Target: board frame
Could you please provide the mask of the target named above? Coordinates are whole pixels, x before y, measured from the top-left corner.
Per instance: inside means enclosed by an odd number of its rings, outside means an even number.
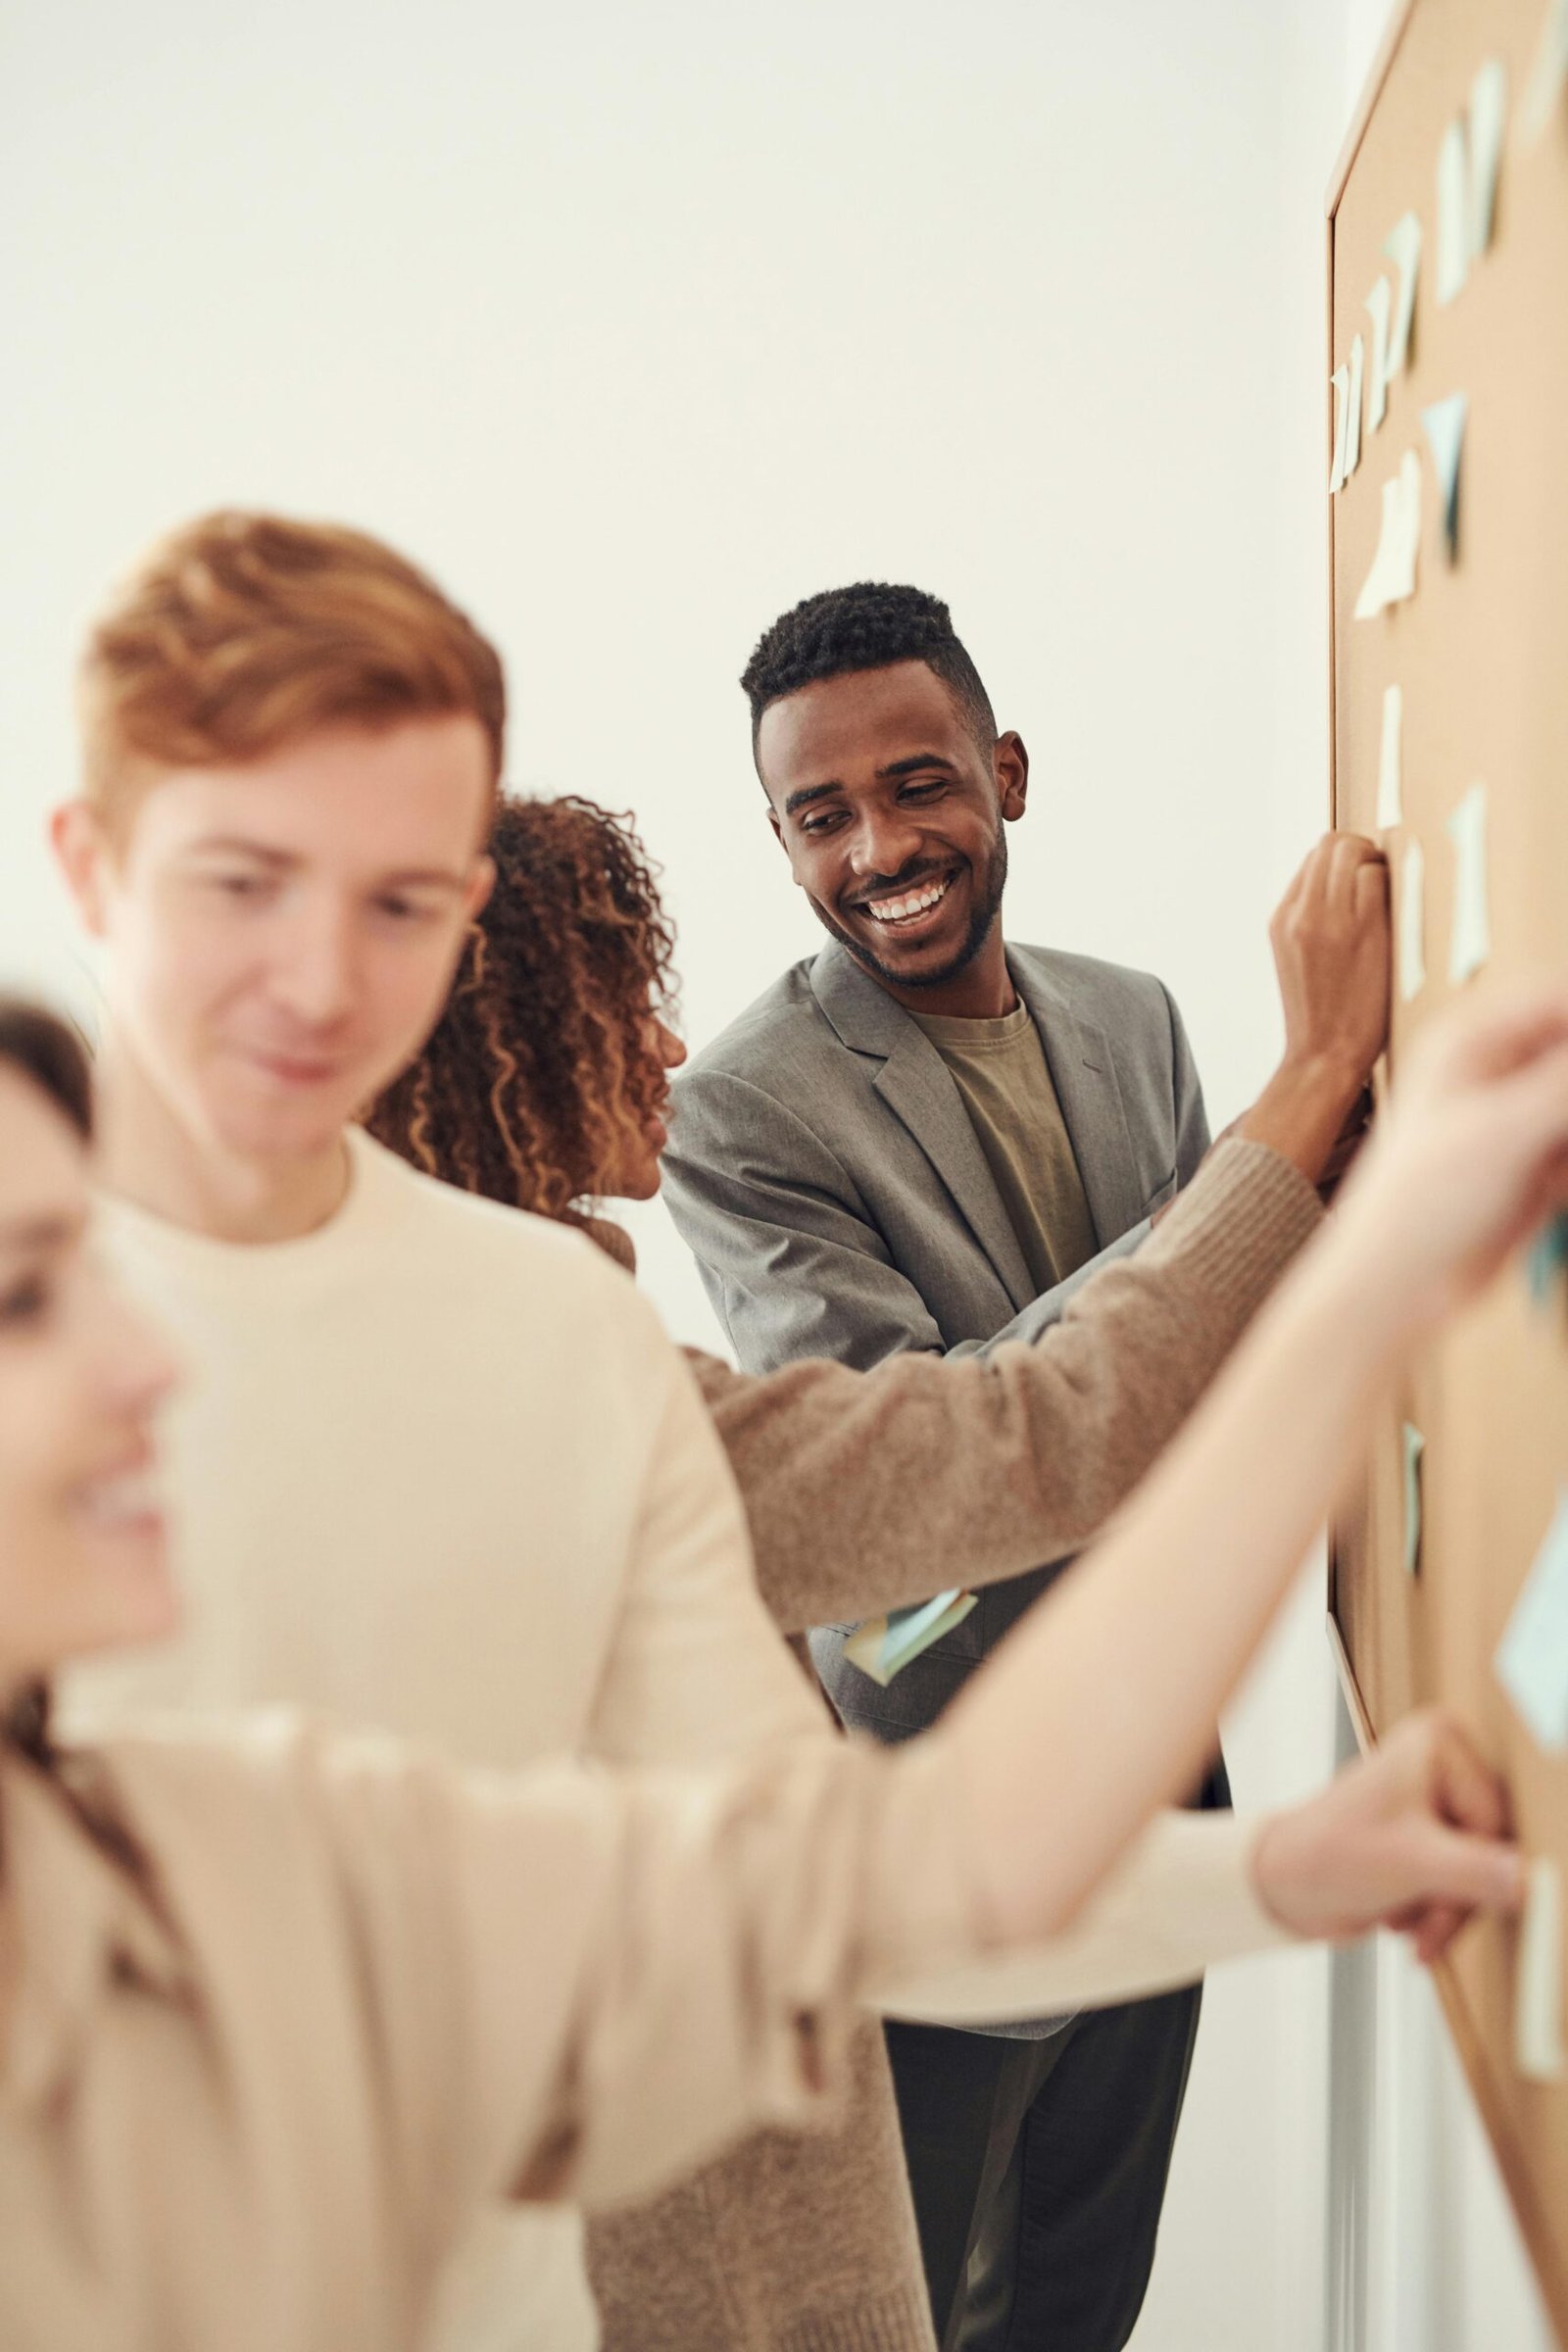
[[[1568,2278],[1559,2245],[1551,2232],[1532,2171],[1517,2143],[1506,2109],[1496,2095],[1485,2050],[1451,1965],[1442,1960],[1432,1970],[1445,2018],[1503,2179],[1560,2345],[1568,2352]],[[1334,364],[1336,224],[1340,205],[1420,0],[1396,0],[1331,176],[1325,199],[1325,483],[1334,434],[1334,397],[1330,378]],[[1326,1631],[1339,1684],[1360,1751],[1365,1755],[1376,1745],[1376,1732],[1341,1625],[1339,1602],[1340,1560],[1335,1527],[1331,1523],[1327,1551]],[[1327,539],[1329,773],[1330,822],[1337,829],[1341,819],[1338,761],[1337,499],[1327,496]]]

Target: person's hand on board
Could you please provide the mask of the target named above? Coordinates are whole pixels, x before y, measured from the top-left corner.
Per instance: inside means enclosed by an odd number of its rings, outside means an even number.
[[[1406,1933],[1424,1964],[1439,1956],[1475,1911],[1514,1913],[1522,1906],[1524,1866],[1510,1838],[1506,1791],[1452,1718],[1434,1710],[1407,1716],[1368,1757],[1342,1770],[1322,1792],[1264,1823],[1251,1851],[1252,1882],[1268,1912],[1299,1936],[1344,1942],[1381,1926]]]
[[[1520,988],[1466,1003],[1432,1020],[1402,1056],[1398,1088],[1349,1177],[1323,1242],[1351,1293],[1358,1317],[1382,1322],[1388,1343],[1403,1348],[1473,1297],[1551,1212],[1568,1204],[1568,984]]]
[[[1359,1145],[1365,1125],[1366,1092],[1374,1063],[1386,1045],[1392,954],[1387,861],[1376,844],[1352,834],[1330,834],[1313,849],[1298,871],[1273,918],[1270,933],[1285,1020],[1286,1048],[1278,1070],[1234,1131],[1290,1158],[1314,1185],[1332,1191]]]

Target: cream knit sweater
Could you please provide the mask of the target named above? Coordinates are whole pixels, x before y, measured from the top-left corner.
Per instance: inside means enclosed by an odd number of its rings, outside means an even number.
[[[171,1648],[79,1677],[68,1712],[90,1726],[157,1706],[222,1708],[290,1699],[433,1740],[464,1761],[516,1766],[563,1747],[627,1760],[701,1762],[807,1730],[826,1738],[824,1713],[785,1654],[757,1595],[736,1490],[689,1375],[631,1284],[575,1236],[428,1182],[358,1135],[348,1200],[328,1225],[298,1242],[250,1249],[213,1242],[111,1203],[107,1234],[119,1269],[181,1342],[191,1376],[169,1432],[191,1625]],[[1313,1196],[1286,1164],[1252,1146],[1223,1146],[1146,1250],[1085,1290],[1049,1343],[952,1367],[906,1358],[864,1378],[830,1365],[793,1367],[769,1383],[700,1367],[758,1525],[768,1604],[786,1627],[925,1596],[960,1548],[970,1580],[1005,1577],[1082,1539],[1153,1456],[1317,1216]],[[930,2343],[885,2071],[870,2034],[862,2044],[866,2090],[848,2140],[755,2143],[668,2206],[649,2244],[610,2224],[599,2269],[612,2345],[875,2352]],[[1038,2006],[1109,1981],[1126,1987],[1270,1937],[1245,1891],[1238,1849],[1206,1872],[1155,1872],[1159,1934],[1136,1886],[1089,1954],[1045,1954],[1028,1984]],[[497,2223],[450,2342],[572,2352],[591,2337],[568,2226],[534,2217]],[[991,2016],[1014,2013],[1016,1983],[992,2000]],[[931,1492],[910,1476],[943,1466]]]

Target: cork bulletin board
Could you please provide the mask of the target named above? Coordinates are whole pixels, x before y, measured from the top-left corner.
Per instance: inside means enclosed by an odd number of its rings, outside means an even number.
[[[1330,473],[1332,760],[1335,822],[1382,838],[1390,854],[1396,916],[1396,977],[1388,1081],[1396,1091],[1401,1052],[1425,1020],[1479,977],[1568,968],[1568,0],[1405,0],[1394,20],[1329,196]],[[1456,1709],[1506,1775],[1526,1850],[1553,1861],[1568,1891],[1568,1750],[1514,1696],[1497,1657],[1568,1489],[1568,1285],[1560,1267],[1513,1268],[1483,1306],[1428,1352],[1374,1442],[1370,1471],[1334,1531],[1329,1622],[1360,1737],[1371,1740],[1413,1705],[1440,1700]],[[1568,2073],[1519,2058],[1519,1932],[1487,1925],[1470,1929],[1440,1975],[1444,2003],[1561,2338],[1568,2345]]]

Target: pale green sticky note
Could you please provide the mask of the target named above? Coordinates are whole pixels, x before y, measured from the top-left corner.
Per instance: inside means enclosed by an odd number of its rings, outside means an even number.
[[[1451,303],[1464,288],[1469,267],[1468,147],[1463,117],[1449,122],[1440,146],[1437,170],[1437,233],[1436,299],[1441,307]]]
[[[1388,276],[1380,276],[1363,305],[1371,316],[1373,330],[1372,357],[1367,378],[1366,427],[1369,434],[1380,428],[1386,415],[1391,374],[1391,328],[1394,291]]]
[[[1390,382],[1407,367],[1415,307],[1423,232],[1419,218],[1413,211],[1405,214],[1391,232],[1383,248],[1385,257],[1394,262],[1400,275],[1391,327],[1388,358],[1388,375]]]
[[[1568,2069],[1563,2034],[1563,1912],[1561,1884],[1556,1865],[1548,1856],[1533,1856],[1528,1868],[1526,1900],[1519,1930],[1515,1992],[1515,2064],[1521,2076],[1533,2082],[1559,2082]]]
[[[1419,1571],[1422,1538],[1424,1438],[1410,1423],[1403,1423],[1402,1431],[1403,1506],[1404,1510],[1403,1562],[1406,1574],[1413,1576]]]
[[[1506,122],[1507,81],[1505,66],[1494,57],[1482,65],[1472,85],[1469,109],[1469,162],[1467,222],[1470,259],[1480,259],[1492,242],[1495,203]]]
[[[1457,556],[1460,469],[1468,401],[1462,392],[1422,410],[1422,422],[1434,457],[1446,553],[1451,564]]]
[[[1386,687],[1384,697],[1376,824],[1379,830],[1389,830],[1402,823],[1401,762],[1402,727],[1402,692],[1397,684]]]
[[[1335,397],[1335,433],[1329,489],[1332,496],[1343,488],[1348,476],[1346,461],[1348,452],[1349,421],[1349,368],[1346,363],[1333,371],[1331,381]]]
[[[844,1657],[884,1688],[904,1668],[964,1620],[976,1604],[976,1594],[955,1588],[922,1604],[912,1605],[864,1622],[845,1643]]]
[[[1366,619],[1414,595],[1421,517],[1421,464],[1415,450],[1406,451],[1397,472],[1383,485],[1379,544],[1354,609],[1356,619]]]
[[[1419,993],[1426,980],[1425,950],[1424,853],[1419,839],[1407,842],[1400,869],[1399,898],[1396,931],[1399,991],[1402,1002],[1409,1002]]]
[[[1568,1749],[1568,1489],[1561,1489],[1550,1525],[1504,1632],[1494,1662],[1497,1677],[1541,1747],[1554,1751]]]
[[[1547,0],[1542,31],[1523,105],[1523,130],[1527,141],[1535,141],[1546,130],[1568,88],[1568,0]]]
[[[1471,785],[1446,823],[1456,858],[1453,925],[1450,943],[1449,979],[1458,986],[1486,964],[1491,953],[1487,847],[1488,798],[1485,783]]]

